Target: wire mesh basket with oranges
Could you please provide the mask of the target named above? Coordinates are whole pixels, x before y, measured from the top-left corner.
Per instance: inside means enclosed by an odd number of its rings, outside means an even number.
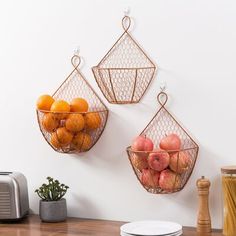
[[[139,136],[134,139],[132,145],[127,148],[128,157],[136,176],[141,184],[148,192],[158,194],[172,193],[177,192],[184,188],[193,171],[197,157],[199,148],[195,142],[165,107],[168,97],[166,93],[162,92],[158,94],[158,101],[161,106],[160,108],[153,118]],[[160,97],[165,97],[163,102]]]
[[[80,58],[78,55],[74,55],[71,60],[74,69],[56,91],[52,96],[48,95],[44,95],[40,96],[37,102],[37,116],[40,129],[45,139],[52,148],[56,151],[64,153],[78,153],[87,151],[93,147],[100,137],[105,127],[108,115],[108,109],[84,77],[79,70]]]

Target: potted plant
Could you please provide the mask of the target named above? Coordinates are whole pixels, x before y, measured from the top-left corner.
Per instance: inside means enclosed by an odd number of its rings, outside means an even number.
[[[42,186],[35,190],[35,191],[41,199],[39,205],[39,214],[42,221],[47,222],[60,222],[66,220],[67,214],[67,210],[66,199],[62,197],[66,194],[67,190],[69,187],[64,184],[60,184],[60,182],[50,177],[47,177],[48,183],[49,184],[42,184]]]

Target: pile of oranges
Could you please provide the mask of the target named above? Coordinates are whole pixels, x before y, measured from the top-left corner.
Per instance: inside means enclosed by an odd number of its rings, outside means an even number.
[[[89,112],[89,104],[85,99],[81,98],[75,98],[69,103],[63,100],[54,100],[53,96],[47,95],[43,95],[38,98],[37,103],[37,109],[44,113],[41,121],[41,125],[44,130],[51,134],[50,138],[50,142],[53,147],[57,149],[62,149],[70,147],[78,151],[86,151],[91,147],[92,143],[92,138],[91,133],[95,130],[101,126],[101,118],[98,112]]]

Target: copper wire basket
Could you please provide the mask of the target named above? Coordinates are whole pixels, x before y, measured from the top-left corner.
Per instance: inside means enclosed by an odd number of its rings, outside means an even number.
[[[142,151],[133,151],[130,145],[127,149],[128,157],[136,176],[141,184],[148,192],[156,194],[161,194],[172,193],[177,192],[183,189],[191,175],[194,168],[195,164],[198,154],[199,147],[195,142],[190,136],[177,121],[169,112],[165,107],[168,97],[163,91],[159,93],[157,98],[159,103],[161,106],[160,108],[153,118],[141,133],[141,136],[147,137],[153,141],[154,147],[158,148],[160,143],[163,138],[171,134],[175,134],[179,137],[181,141],[181,145],[180,149],[176,150],[162,150],[154,151],[156,150],[146,152]],[[150,166],[148,161],[153,152],[155,154],[161,152],[169,153],[170,159],[174,157],[176,159],[172,159],[172,162],[175,161],[175,168],[173,172],[173,166],[168,165],[163,171],[166,173],[159,172],[154,170]],[[183,169],[180,171],[180,160],[183,156],[183,154],[187,155],[189,160],[187,168],[182,171]],[[160,98],[163,97],[163,100]],[[169,181],[171,182],[164,182]]]
[[[154,64],[151,60],[143,50],[136,42],[128,31],[131,24],[131,20],[129,16],[125,16],[122,20],[122,25],[124,32],[115,43],[112,47],[102,59],[97,66],[93,67],[92,70],[97,83],[103,94],[110,103],[121,104],[138,103],[146,91],[153,78],[156,68]]]
[[[80,57],[78,55],[74,55],[71,59],[71,63],[74,68],[73,70],[52,96],[56,100],[64,100],[70,103],[72,99],[79,97],[84,99],[89,103],[89,108],[87,112],[63,112],[63,113],[40,110],[36,109],[38,121],[40,129],[45,139],[48,143],[55,151],[63,153],[78,153],[87,151],[91,149],[96,143],[102,134],[106,125],[107,120],[108,116],[108,109],[79,70],[79,66],[81,61]],[[60,143],[57,130],[62,127],[66,128],[65,127],[66,119],[72,114],[81,114],[84,118],[91,117],[95,120],[92,122],[100,122],[97,128],[95,124],[94,129],[85,127],[77,133],[74,132],[68,135],[71,140],[68,144]],[[48,132],[44,127],[42,123],[45,115],[50,114],[58,121],[58,124],[52,132]]]

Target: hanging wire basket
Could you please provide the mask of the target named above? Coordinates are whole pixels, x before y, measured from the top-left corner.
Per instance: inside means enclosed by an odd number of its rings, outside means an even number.
[[[146,91],[153,78],[156,68],[154,64],[151,60],[143,50],[136,42],[128,31],[131,24],[131,20],[129,16],[125,16],[122,20],[122,25],[124,32],[98,64],[98,65],[92,68],[94,76],[98,85],[101,90],[103,94],[110,103],[119,104],[123,104],[138,103]]]
[[[52,96],[56,100],[64,100],[70,103],[75,98],[79,97],[84,99],[89,103],[89,108],[87,112],[54,112],[42,110],[36,110],[40,129],[45,139],[48,143],[55,151],[63,153],[78,153],[90,150],[96,143],[102,134],[106,125],[108,114],[108,109],[79,70],[79,67],[81,60],[78,55],[74,55],[71,59],[71,63],[74,68],[73,70]],[[73,119],[77,117],[83,118],[83,128],[77,132],[73,132],[67,129],[67,124],[74,127],[80,127],[79,120]],[[44,120],[48,115],[55,127],[49,131],[45,129]],[[72,118],[69,123],[67,119]]]
[[[155,148],[151,151],[137,151],[131,146],[127,147],[127,151],[130,163],[140,183],[148,192],[156,194],[162,194],[178,192],[183,189],[191,175],[194,168],[198,153],[199,147],[195,142],[165,107],[168,99],[167,94],[162,91],[158,95],[157,99],[161,106],[160,108],[153,118],[141,133],[140,136],[153,142]],[[177,145],[177,149],[169,148]],[[173,137],[172,141],[170,137]]]

